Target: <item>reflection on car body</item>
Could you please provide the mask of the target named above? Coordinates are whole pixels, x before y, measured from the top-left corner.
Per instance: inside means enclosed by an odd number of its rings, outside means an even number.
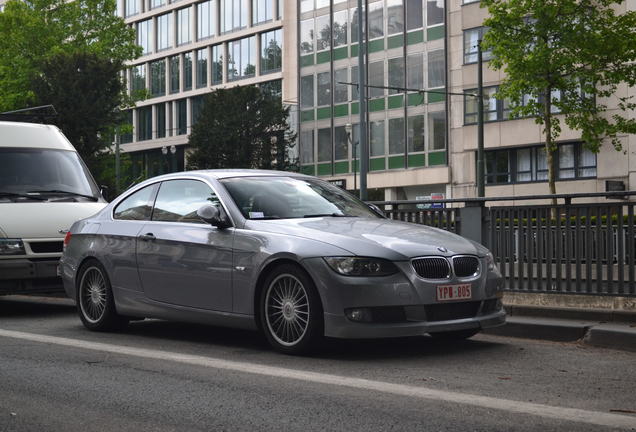
[[[105,330],[119,327],[133,317],[154,317],[261,330],[274,348],[287,353],[301,353],[314,347],[323,336],[342,338],[372,338],[423,335],[450,338],[468,338],[482,329],[503,324],[506,316],[501,304],[502,278],[488,250],[477,243],[435,228],[385,219],[364,203],[331,184],[309,176],[272,171],[238,170],[208,170],[172,174],[154,178],[130,189],[96,215],[73,225],[60,266],[68,295],[77,300],[80,317],[88,329]]]

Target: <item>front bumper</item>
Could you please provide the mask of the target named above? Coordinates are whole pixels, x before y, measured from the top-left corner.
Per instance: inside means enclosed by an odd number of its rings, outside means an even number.
[[[56,257],[54,258],[29,259],[27,258],[5,259],[0,260],[0,295],[13,294],[42,293],[54,293],[63,292],[62,280],[57,275],[57,267],[60,259]]]

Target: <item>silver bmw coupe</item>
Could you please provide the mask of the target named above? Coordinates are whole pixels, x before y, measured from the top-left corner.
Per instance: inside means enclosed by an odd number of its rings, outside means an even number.
[[[133,187],[92,217],[74,223],[65,239],[60,269],[68,296],[75,299],[82,322],[90,330],[105,331],[119,328],[132,319],[150,317],[260,330],[274,348],[291,355],[313,349],[324,336],[338,338],[378,338],[423,335],[455,339],[471,337],[483,328],[501,325],[506,321],[501,301],[503,281],[491,254],[482,246],[452,233],[425,226],[385,219],[381,212],[327,182],[308,176],[284,172],[245,170],[212,170],[185,172],[156,177]]]

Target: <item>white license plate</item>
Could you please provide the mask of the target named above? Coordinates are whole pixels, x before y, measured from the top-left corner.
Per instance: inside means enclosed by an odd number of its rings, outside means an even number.
[[[437,286],[437,301],[444,301],[464,299],[470,299],[472,296],[472,289],[471,284],[460,284],[456,285],[441,285]]]

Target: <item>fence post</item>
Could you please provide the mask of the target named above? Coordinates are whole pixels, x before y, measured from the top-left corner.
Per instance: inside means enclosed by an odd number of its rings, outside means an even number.
[[[458,234],[469,239],[477,242],[487,247],[490,247],[489,224],[489,210],[485,206],[483,201],[479,202],[467,202],[465,207],[459,208],[459,230]]]

